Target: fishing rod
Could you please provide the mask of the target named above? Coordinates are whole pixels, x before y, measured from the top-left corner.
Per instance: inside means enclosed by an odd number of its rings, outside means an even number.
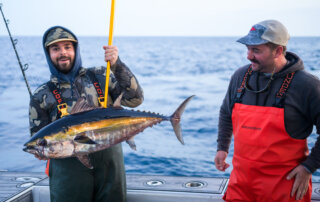
[[[30,97],[32,96],[32,95],[28,82],[26,78],[25,72],[28,68],[28,64],[24,64],[24,68],[20,60],[20,58],[16,49],[16,45],[18,41],[17,39],[13,39],[10,31],[9,28],[8,23],[9,25],[9,20],[6,19],[3,12],[2,7],[2,3],[0,3],[0,10],[4,21],[10,38],[12,44],[18,61],[19,65],[21,70],[27,87]]]
[[[113,28],[114,16],[115,0],[111,0],[111,10],[110,17],[109,32],[109,36],[108,45],[110,46],[112,45],[113,37]],[[110,65],[111,65],[109,60],[107,63],[106,75],[105,92],[105,96],[103,106],[105,108],[107,108],[108,89],[109,83]]]

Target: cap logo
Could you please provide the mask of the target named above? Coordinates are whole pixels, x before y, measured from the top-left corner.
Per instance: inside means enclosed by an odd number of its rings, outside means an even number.
[[[255,27],[252,27],[250,31],[256,31]]]

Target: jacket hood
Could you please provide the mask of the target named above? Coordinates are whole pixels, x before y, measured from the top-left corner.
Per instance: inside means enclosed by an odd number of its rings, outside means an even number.
[[[287,52],[285,57],[287,58],[288,64],[279,72],[274,75],[277,77],[284,77],[289,73],[304,69],[304,65],[302,60],[295,54],[291,52]]]
[[[69,30],[67,28],[60,26],[53,26],[46,31],[43,36],[42,43],[46,58],[47,62],[49,66],[50,71],[52,75],[58,78],[58,80],[62,80],[66,82],[72,83],[77,75],[78,75],[80,69],[82,65],[81,57],[80,54],[80,50],[78,42],[73,42],[75,47],[74,46],[75,52],[75,59],[72,69],[67,73],[60,72],[54,65],[51,60],[48,50],[45,45],[46,39],[48,34],[52,29],[61,28],[68,32],[78,41],[77,37]]]

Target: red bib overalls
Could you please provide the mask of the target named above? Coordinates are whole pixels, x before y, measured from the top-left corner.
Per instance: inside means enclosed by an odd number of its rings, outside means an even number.
[[[286,178],[290,171],[300,164],[306,157],[308,153],[308,149],[306,140],[300,140],[291,138],[285,129],[284,120],[284,108],[246,105],[239,103],[235,103],[232,114],[232,118],[234,138],[234,144],[233,169],[231,173],[227,190],[224,196],[224,200],[229,201],[245,201],[268,202],[284,202],[295,201],[295,197],[290,197],[291,192],[293,185],[295,179],[287,180]],[[309,183],[309,188],[303,200],[299,201],[307,202],[311,202],[312,186],[311,179]]]

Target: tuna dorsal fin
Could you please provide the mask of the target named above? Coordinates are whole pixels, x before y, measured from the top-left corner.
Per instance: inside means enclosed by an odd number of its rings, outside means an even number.
[[[88,155],[87,154],[85,155],[78,155],[77,157],[80,162],[85,166],[90,169],[93,169],[93,167],[91,163]]]
[[[79,143],[86,144],[96,144],[96,142],[91,139],[83,133],[79,133],[81,134],[76,135],[74,139],[74,141]]]
[[[134,141],[134,137],[132,137],[127,140],[126,141],[129,145],[131,149],[135,150],[136,152],[136,145]]]
[[[80,112],[92,110],[96,108],[98,108],[90,105],[89,105],[85,98],[81,97],[82,98],[79,98],[74,106],[71,111],[70,114],[75,114]]]
[[[121,100],[123,95],[123,91],[117,98],[114,103],[113,106],[113,107],[118,108],[122,108],[121,105]]]

